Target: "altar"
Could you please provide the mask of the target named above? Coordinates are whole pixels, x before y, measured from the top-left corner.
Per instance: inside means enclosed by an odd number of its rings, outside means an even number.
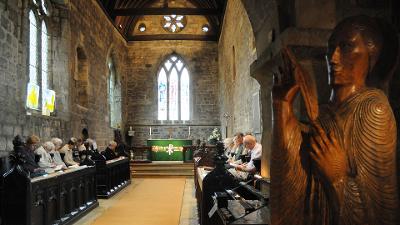
[[[191,146],[192,144],[192,140],[186,139],[151,139],[147,140],[147,146],[151,146],[151,150],[149,154],[149,158],[153,161],[184,161],[184,160],[189,158],[189,156],[185,156],[184,146]],[[187,154],[191,154],[188,151]]]

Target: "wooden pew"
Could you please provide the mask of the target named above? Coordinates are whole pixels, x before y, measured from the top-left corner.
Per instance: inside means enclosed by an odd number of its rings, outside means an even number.
[[[2,195],[2,213],[3,224],[12,225],[31,225],[35,224],[40,225],[61,224],[59,225],[71,224],[99,205],[95,194],[96,188],[96,171],[95,167],[78,167],[80,168],[70,169],[63,172],[57,172],[52,174],[31,179],[24,174],[15,169],[8,171],[4,176],[4,183]]]
[[[234,178],[224,167],[225,162],[227,158],[223,158],[223,147],[222,143],[217,146],[218,150],[216,150],[216,147],[208,148],[207,147],[202,150],[198,151],[194,156],[195,166],[194,165],[196,196],[198,205],[199,215],[199,219],[200,225],[217,225],[221,224],[221,220],[219,218],[216,214],[209,219],[208,214],[211,209],[213,205],[212,195],[216,192],[220,192],[227,188],[233,188],[237,184]]]
[[[133,150],[134,157],[132,159],[133,162],[138,163],[148,163],[152,162],[151,155],[151,151],[152,147],[150,146],[136,146],[132,148]]]
[[[183,162],[193,162],[193,154],[197,147],[198,146],[183,146],[183,152],[182,150],[183,156]]]
[[[131,183],[129,158],[123,157],[125,158],[119,158],[112,160],[104,161],[106,160],[99,161],[95,160],[96,166],[96,172],[97,184],[96,189],[97,197],[102,198],[109,198],[127,186]]]

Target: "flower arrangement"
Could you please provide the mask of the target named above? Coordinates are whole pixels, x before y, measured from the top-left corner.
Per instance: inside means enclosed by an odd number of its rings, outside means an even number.
[[[221,140],[221,134],[218,128],[214,128],[211,134],[208,138],[208,142],[211,144],[216,144],[216,142]]]

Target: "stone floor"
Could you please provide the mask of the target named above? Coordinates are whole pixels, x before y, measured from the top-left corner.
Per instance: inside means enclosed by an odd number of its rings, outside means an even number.
[[[186,178],[184,193],[180,217],[180,221],[179,225],[198,225],[198,217],[196,200],[195,195],[194,181],[193,178]],[[119,199],[123,199],[124,193],[128,190],[125,189],[118,193],[111,198],[103,200],[104,199],[99,199],[99,206],[84,217],[78,221],[73,225],[89,225],[98,217],[108,209],[114,205]],[[145,178],[137,178],[132,180],[132,185],[136,185],[136,181],[140,179],[147,179]],[[151,201],[157,202],[157,200],[148,199]]]

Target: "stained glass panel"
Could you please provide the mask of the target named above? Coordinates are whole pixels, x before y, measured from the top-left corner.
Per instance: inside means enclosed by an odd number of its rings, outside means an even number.
[[[29,16],[30,27],[29,28],[29,82],[35,84],[37,84],[38,80],[37,79],[37,20],[33,12],[34,11],[30,11]]]
[[[29,108],[34,109],[38,109],[39,107],[39,94],[40,88],[37,84],[29,83],[28,82],[27,93],[26,106]]]
[[[55,106],[55,92],[52,90],[47,89],[45,90],[41,90],[43,91],[43,95],[42,100],[43,98],[42,110],[42,114],[45,115],[50,116],[50,113],[53,112],[54,112]]]
[[[158,76],[158,120],[167,120],[168,101],[167,98],[167,77],[166,73],[164,69],[161,69]]]
[[[190,101],[189,86],[189,74],[187,69],[185,68],[184,68],[181,75],[181,90],[181,120],[189,120],[190,116],[190,109],[189,105]]]
[[[174,68],[173,68],[170,75],[169,80],[169,119],[172,120],[176,120],[180,119],[178,117],[178,90],[179,86],[178,81],[179,83],[178,77],[178,73],[176,69]]]

